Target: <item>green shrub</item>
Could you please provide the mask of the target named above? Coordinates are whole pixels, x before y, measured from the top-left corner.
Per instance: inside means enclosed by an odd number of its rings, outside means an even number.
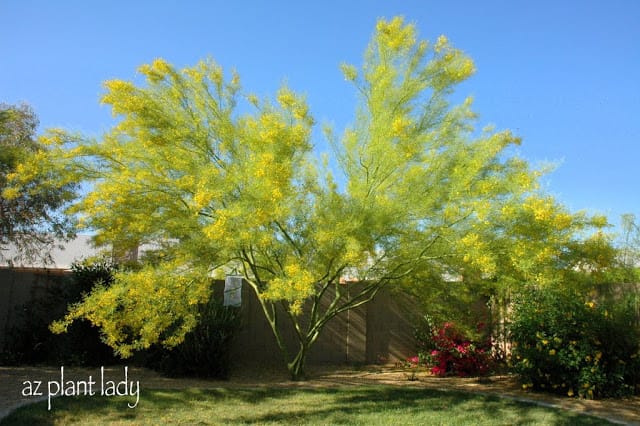
[[[239,308],[223,306],[221,302],[212,297],[208,303],[200,306],[200,319],[196,328],[186,335],[184,342],[172,349],[168,349],[161,347],[155,347],[139,356],[143,365],[156,370],[168,376],[189,376],[224,379],[228,377],[231,365],[230,352],[232,338],[240,323]]]
[[[512,322],[510,328],[512,346],[510,361],[513,370],[519,375],[523,387],[586,398],[616,397],[637,393],[640,389],[640,335],[635,310],[630,301],[606,302],[600,303],[594,300],[588,300],[576,293],[529,288],[517,296],[513,302]]]

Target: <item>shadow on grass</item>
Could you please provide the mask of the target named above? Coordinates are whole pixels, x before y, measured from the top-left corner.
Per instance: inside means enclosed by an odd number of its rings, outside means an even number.
[[[440,391],[415,388],[383,387],[368,388],[333,389],[336,395],[333,404],[313,407],[306,407],[295,410],[288,409],[281,412],[271,412],[260,415],[242,415],[242,423],[265,423],[296,424],[301,420],[310,423],[353,424],[355,419],[365,417],[381,420],[387,418],[394,423],[402,417],[406,420],[420,420],[440,424],[498,424],[521,425],[538,424],[545,416],[540,413],[553,413],[553,419],[547,419],[554,425],[596,425],[609,424],[605,421],[566,411],[550,409],[497,397],[460,392]],[[305,392],[325,392],[327,391],[307,390]],[[389,424],[385,420],[381,424]]]
[[[191,424],[241,424],[264,423],[291,424],[390,424],[508,424],[603,425],[605,421],[566,411],[556,410],[485,395],[414,388],[368,386],[321,389],[307,389],[295,388],[225,389],[151,390],[143,391],[138,406],[132,409],[126,405],[136,401],[130,397],[111,398],[101,397],[65,397],[52,400],[52,411],[47,411],[46,401],[21,408],[0,423],[2,425],[20,425],[29,424],[56,425],[77,422],[82,424],[109,423],[128,424],[180,423]]]

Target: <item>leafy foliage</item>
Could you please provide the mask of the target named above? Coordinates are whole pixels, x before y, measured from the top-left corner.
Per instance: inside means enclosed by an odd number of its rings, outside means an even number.
[[[24,260],[32,262],[39,261],[46,263],[51,261],[49,253],[54,246],[56,239],[63,240],[70,238],[73,234],[70,219],[60,213],[60,209],[66,205],[75,195],[76,183],[70,182],[59,185],[52,182],[52,171],[37,176],[27,176],[23,162],[38,162],[46,153],[42,145],[33,139],[38,123],[36,115],[28,105],[15,106],[0,104],[0,261],[12,263]],[[23,174],[22,184],[19,191],[9,185],[8,180],[11,174]],[[7,258],[3,252],[13,245],[15,252]]]
[[[519,294],[513,305],[513,321],[510,328],[513,345],[511,355],[511,362],[514,370],[520,377],[523,387],[586,398],[614,397],[636,393],[640,390],[640,330],[636,311],[631,299],[614,303],[600,303],[594,300],[587,300],[576,293],[531,288]]]

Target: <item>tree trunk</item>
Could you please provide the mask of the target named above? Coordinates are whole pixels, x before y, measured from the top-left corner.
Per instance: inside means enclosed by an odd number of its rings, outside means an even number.
[[[298,352],[293,360],[287,364],[290,375],[292,381],[302,381],[306,380],[306,374],[304,369],[308,347],[302,344]]]
[[[282,307],[295,331],[298,342],[298,350],[294,358],[290,358],[290,354],[285,341],[280,332],[276,304],[261,297],[260,285],[254,281],[247,280],[256,294],[268,322],[287,365],[291,380],[296,381],[306,380],[305,367],[306,358],[309,350],[319,337],[327,322],[340,313],[369,302],[375,296],[382,286],[382,281],[365,287],[354,296],[341,294],[339,283],[334,283],[336,290],[332,300],[327,308],[320,311],[320,301],[325,292],[333,282],[328,282],[312,299],[312,305],[308,314],[309,324],[302,327],[297,317],[291,313],[284,302]]]

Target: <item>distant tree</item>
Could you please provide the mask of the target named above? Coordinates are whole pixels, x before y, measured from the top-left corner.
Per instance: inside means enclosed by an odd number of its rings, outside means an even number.
[[[361,69],[345,64],[342,68],[346,79],[353,82],[360,96],[354,124],[339,139],[327,131],[341,175],[336,179],[316,160],[310,139],[313,122],[304,99],[285,86],[278,91],[274,102],[241,95],[238,75],[226,79],[220,67],[209,60],[179,71],[161,59],[140,68],[147,81],[143,87],[122,80],[107,81],[103,100],[121,120],[101,140],[91,140],[53,129],[45,139],[54,146],[46,160],[33,165],[43,170],[65,170],[63,183],[89,180],[94,185],[72,209],[86,225],[96,230],[96,241],[122,247],[154,242],[162,260],[137,270],[118,272],[112,285],[94,291],[53,328],[60,332],[76,319],[87,318],[102,328],[105,340],[124,357],[158,342],[173,347],[198,322],[197,305],[209,299],[211,274],[224,267],[241,271],[260,303],[294,380],[303,378],[306,356],[327,323],[340,313],[369,302],[383,286],[470,271],[486,278],[503,272],[543,281],[541,263],[558,255],[564,243],[574,240],[576,231],[600,225],[602,221],[565,212],[556,202],[537,193],[537,173],[524,160],[507,155],[507,148],[520,142],[510,131],[476,133],[470,98],[453,107],[449,99],[454,87],[474,73],[474,63],[443,36],[432,44],[417,40],[415,28],[398,18],[378,22]],[[280,333],[282,321],[289,322],[298,341],[294,347],[288,346]],[[514,229],[522,239],[506,235]]]
[[[622,234],[621,249],[621,261],[625,267],[636,268],[640,267],[640,224],[637,223],[635,214],[630,213],[622,214],[621,221]]]
[[[75,183],[55,184],[51,171],[35,175],[23,162],[35,162],[47,153],[43,146],[35,140],[35,133],[38,123],[37,117],[31,108],[25,104],[15,106],[0,103],[0,261],[11,263],[23,260],[46,263],[51,261],[50,252],[56,241],[68,239],[73,234],[71,220],[60,211],[74,196]],[[23,184],[19,192],[14,188],[7,188],[8,177],[14,174],[21,174]],[[11,245],[15,250],[13,255],[7,256],[6,252]]]

